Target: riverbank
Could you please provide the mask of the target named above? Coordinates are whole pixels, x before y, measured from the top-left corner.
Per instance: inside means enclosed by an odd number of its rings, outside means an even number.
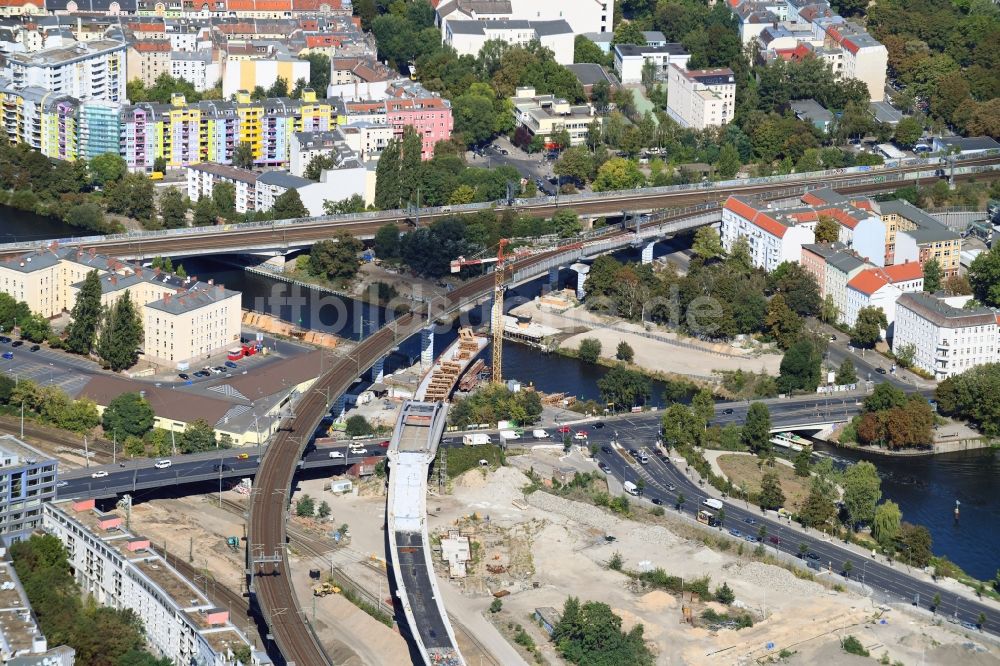
[[[950,421],[936,430],[934,441],[930,446],[916,449],[892,449],[875,445],[862,445],[855,442],[839,442],[839,436],[846,426],[840,426],[825,437],[816,437],[833,446],[842,449],[888,457],[919,457],[996,448],[1000,448],[1000,440],[985,437],[964,423]]]

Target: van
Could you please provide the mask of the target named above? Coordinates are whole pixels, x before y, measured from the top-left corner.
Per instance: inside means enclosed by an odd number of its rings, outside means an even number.
[[[630,481],[626,481],[623,485],[624,490],[629,494],[635,496],[639,496],[639,490],[637,485]]]
[[[491,443],[491,436],[485,433],[471,433],[463,435],[463,445],[468,446],[477,446]]]
[[[330,491],[336,494],[341,494],[351,492],[353,488],[352,480],[335,480],[331,482]]]
[[[502,430],[499,434],[502,440],[507,441],[520,439],[520,435],[516,431],[512,430]]]
[[[546,439],[550,437],[550,434],[543,429],[534,429],[532,432],[532,436],[536,439]]]
[[[925,143],[918,143],[913,147],[913,152],[918,154],[923,153],[928,153],[932,151],[931,146]]]
[[[642,464],[645,465],[649,463],[649,458],[645,451],[641,451],[638,457],[638,461]]]

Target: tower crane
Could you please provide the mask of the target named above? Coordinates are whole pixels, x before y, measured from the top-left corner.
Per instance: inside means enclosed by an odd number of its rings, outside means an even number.
[[[505,253],[505,249],[509,244],[509,239],[500,239],[496,256],[484,256],[467,259],[461,256],[451,262],[451,273],[457,273],[465,266],[481,265],[496,263],[494,270],[495,279],[494,284],[494,302],[491,314],[492,342],[492,383],[502,383],[502,373],[503,319],[503,298],[508,278],[508,269],[513,261],[524,252]]]

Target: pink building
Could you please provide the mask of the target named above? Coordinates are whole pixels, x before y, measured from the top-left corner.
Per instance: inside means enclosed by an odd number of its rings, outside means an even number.
[[[433,157],[435,142],[450,139],[453,128],[452,110],[448,101],[437,97],[418,97],[403,99],[390,99],[385,102],[386,116],[386,123],[393,128],[396,135],[401,137],[406,126],[412,126],[422,137],[422,158],[426,160]]]

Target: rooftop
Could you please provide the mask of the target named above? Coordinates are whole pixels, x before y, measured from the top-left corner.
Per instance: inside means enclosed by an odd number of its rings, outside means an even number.
[[[954,147],[964,151],[977,150],[989,150],[1000,149],[1000,143],[989,137],[982,136],[978,137],[947,137],[935,138],[935,142],[949,148]]]
[[[604,81],[613,87],[619,84],[617,78],[603,67],[595,63],[577,63],[564,66],[572,72],[583,86],[591,86],[600,81]]]
[[[933,295],[922,292],[904,293],[897,301],[897,307],[903,307],[943,328],[961,328],[972,326],[997,324],[997,312],[987,307],[979,307],[972,309],[965,309],[952,306],[940,295]]]
[[[27,653],[45,651],[44,644],[45,639],[36,623],[26,594],[17,576],[12,563],[8,561],[0,561],[0,653],[10,654]]]
[[[227,299],[240,296],[240,292],[226,289],[223,285],[216,285],[209,282],[196,282],[186,290],[175,295],[167,294],[161,299],[145,304],[146,307],[176,315],[184,314],[209,305],[221,302]]]
[[[116,50],[123,50],[127,47],[124,42],[113,40],[95,40],[86,42],[80,42],[70,46],[45,49],[30,53],[11,54],[6,57],[12,62],[27,66],[42,67],[49,67],[67,64],[99,54]]]
[[[255,184],[258,176],[255,172],[237,167],[210,162],[204,162],[196,164],[190,165],[186,169],[207,173],[228,180],[243,182],[250,184]]]
[[[572,34],[573,30],[567,22],[563,19],[544,21],[532,21],[517,19],[505,19],[495,20],[451,20],[447,22],[448,30],[454,34],[479,35],[483,36],[490,32],[494,32],[510,30],[532,30],[540,37],[561,34]]]
[[[297,189],[314,183],[311,180],[293,175],[286,171],[270,171],[262,174],[257,178],[257,183],[281,187],[288,189]]]
[[[805,119],[812,122],[821,121],[828,123],[833,121],[833,114],[813,99],[807,99],[805,100],[798,100],[790,102],[789,106],[794,113],[801,119]]]
[[[688,53],[681,43],[668,43],[661,46],[638,45],[626,44],[616,44],[614,47],[615,51],[623,57],[638,57],[650,54],[688,55]]]

